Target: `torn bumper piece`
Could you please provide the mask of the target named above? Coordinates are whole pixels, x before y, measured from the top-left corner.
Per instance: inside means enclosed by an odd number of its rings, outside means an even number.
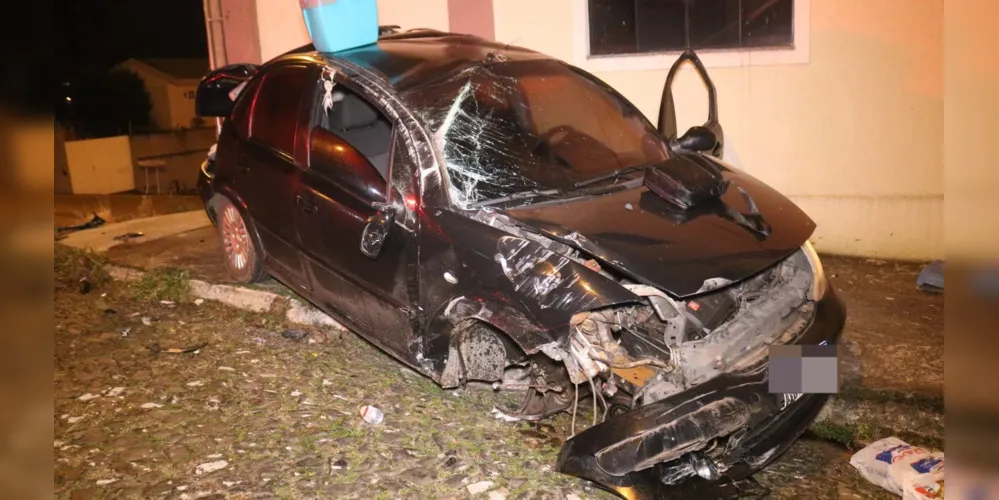
[[[807,394],[787,405],[783,395],[770,393],[766,362],[750,370],[724,374],[683,392],[618,416],[578,434],[565,443],[558,458],[557,471],[590,480],[624,498],[635,499],[706,498],[738,498],[745,493],[739,486],[748,477],[784,452],[812,423],[828,399],[829,395]],[[818,303],[813,321],[795,343],[813,346],[823,341],[834,344],[841,334],[845,320],[845,308],[830,288],[824,299]],[[722,476],[715,482],[694,475],[694,465],[687,454],[696,451],[709,455]]]

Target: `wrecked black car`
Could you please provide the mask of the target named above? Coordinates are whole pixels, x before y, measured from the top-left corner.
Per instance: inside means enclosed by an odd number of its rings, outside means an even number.
[[[522,406],[497,412],[503,419],[532,421],[569,411],[592,426],[567,439],[557,462],[558,471],[588,479],[626,498],[655,498],[697,492],[716,497],[738,492],[744,479],[780,455],[811,424],[828,395],[774,394],[768,390],[768,347],[773,344],[836,344],[846,316],[809,241],[816,225],[783,195],[721,160],[724,146],[712,85],[695,54],[685,52],[667,78],[658,129],[614,89],[582,70],[532,51],[464,35],[415,30],[383,35],[376,44],[329,55],[306,46],[261,65],[221,67],[204,78],[196,96],[199,114],[224,119],[217,145],[203,167],[198,190],[223,241],[226,263],[236,281],[253,282],[271,275],[390,354],[449,389],[480,380],[502,389],[528,388]],[[670,86],[678,65],[693,62],[709,88],[708,122],[677,136]]]

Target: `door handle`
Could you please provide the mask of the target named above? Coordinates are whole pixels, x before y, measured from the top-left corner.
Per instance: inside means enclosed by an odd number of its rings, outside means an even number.
[[[318,207],[305,197],[299,194],[296,198],[296,203],[299,207],[302,212],[308,214],[312,214],[318,212]]]

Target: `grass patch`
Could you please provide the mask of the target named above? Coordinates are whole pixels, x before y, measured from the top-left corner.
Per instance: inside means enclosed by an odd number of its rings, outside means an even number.
[[[84,250],[59,244],[55,244],[54,267],[56,279],[68,285],[72,285],[84,280],[89,281],[92,286],[104,286],[112,280],[105,268],[107,262],[105,258],[90,249]]]
[[[814,423],[810,429],[813,434],[818,438],[836,443],[849,449],[854,449],[859,439],[859,431],[858,426],[847,424],[842,424],[826,421]]]
[[[166,300],[179,301],[187,300],[190,296],[189,283],[190,276],[188,271],[169,268],[159,268],[146,272],[142,278],[131,285],[131,289],[137,298],[150,301]]]

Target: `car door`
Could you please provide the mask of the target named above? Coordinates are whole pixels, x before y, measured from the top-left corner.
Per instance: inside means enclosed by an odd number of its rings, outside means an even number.
[[[286,64],[270,68],[260,75],[252,99],[248,104],[247,140],[242,141],[237,152],[235,183],[238,192],[245,202],[251,218],[259,233],[265,256],[265,264],[271,272],[294,288],[308,290],[309,284],[304,263],[298,250],[299,244],[295,221],[297,207],[295,187],[299,168],[294,157],[296,141],[307,139],[304,123],[309,120],[302,112],[306,95],[312,96],[312,88],[318,77],[318,69],[302,64]]]
[[[296,194],[299,205],[297,213],[298,228],[313,286],[314,299],[341,316],[375,343],[410,362],[413,354],[410,298],[407,285],[415,278],[416,247],[413,232],[395,226],[377,258],[366,257],[360,250],[361,235],[368,219],[378,213],[378,206],[385,204],[401,206],[400,194],[389,188],[390,170],[395,165],[412,165],[403,161],[392,161],[399,152],[395,146],[395,127],[390,119],[358,93],[339,83],[333,95],[334,106],[328,110],[323,104],[323,87],[319,87],[311,114],[314,118],[308,145],[309,166],[302,172]]]

